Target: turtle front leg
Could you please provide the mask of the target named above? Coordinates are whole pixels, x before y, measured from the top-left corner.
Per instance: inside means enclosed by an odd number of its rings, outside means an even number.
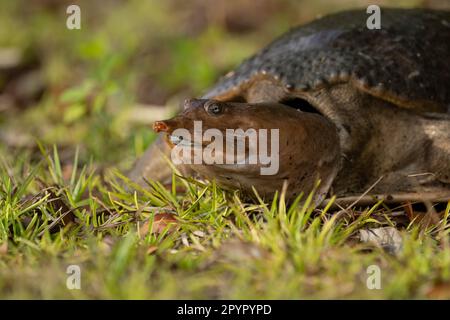
[[[431,143],[428,151],[426,160],[428,164],[429,170],[435,177],[439,181],[447,185],[450,193],[450,116],[446,115],[434,115],[432,119],[426,121],[425,131]]]

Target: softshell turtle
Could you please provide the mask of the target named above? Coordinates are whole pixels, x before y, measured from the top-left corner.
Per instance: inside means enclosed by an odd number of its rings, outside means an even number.
[[[332,193],[341,196],[361,193],[369,189],[374,193],[444,192],[450,197],[450,12],[420,9],[382,9],[381,14],[381,28],[370,30],[365,24],[368,16],[364,10],[353,10],[330,15],[296,28],[277,39],[226,75],[200,99],[186,100],[184,111],[174,119],[155,123],[155,131],[163,131],[172,138],[172,143],[167,144],[161,139],[149,149],[138,162],[130,177],[139,181],[143,177],[160,180],[167,176],[167,165],[161,160],[160,151],[167,155],[177,143],[173,130],[186,127],[193,134],[193,121],[201,120],[205,128],[215,128],[224,133],[226,129],[279,128],[280,171],[274,176],[262,176],[255,166],[199,163],[186,167],[227,187],[240,188],[249,193],[254,188],[265,195],[271,195],[287,181],[287,197],[312,190],[316,178],[321,180],[320,194]]]

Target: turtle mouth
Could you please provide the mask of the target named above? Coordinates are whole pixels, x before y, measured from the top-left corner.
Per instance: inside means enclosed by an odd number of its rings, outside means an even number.
[[[187,139],[182,136],[168,134],[168,138],[171,144],[175,145],[173,146],[187,147],[191,147],[195,146],[195,143],[192,141]]]
[[[183,140],[185,139],[181,136],[172,135],[168,135],[168,138],[170,142],[174,145],[178,145],[183,143],[187,143],[189,141]]]
[[[153,130],[158,133],[165,133],[166,138],[169,145],[173,147],[177,146],[182,147],[194,147],[196,143],[184,137],[179,135],[173,134],[177,125],[176,121],[172,119],[170,120],[156,121],[153,125]]]
[[[200,148],[204,147],[202,146],[204,145],[200,144],[197,142],[184,138],[186,137],[170,134],[168,134],[167,137],[171,145],[181,147]]]

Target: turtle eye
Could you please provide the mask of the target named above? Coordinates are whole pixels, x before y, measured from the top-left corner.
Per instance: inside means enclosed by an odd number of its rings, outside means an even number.
[[[222,107],[219,103],[215,102],[213,102],[205,105],[205,109],[208,113],[213,115],[217,115],[221,113],[223,108]]]

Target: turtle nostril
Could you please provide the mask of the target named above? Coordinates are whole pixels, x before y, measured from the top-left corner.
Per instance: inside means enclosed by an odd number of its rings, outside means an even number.
[[[153,125],[153,130],[156,132],[166,132],[168,129],[168,127],[166,123],[162,121],[156,121]]]

